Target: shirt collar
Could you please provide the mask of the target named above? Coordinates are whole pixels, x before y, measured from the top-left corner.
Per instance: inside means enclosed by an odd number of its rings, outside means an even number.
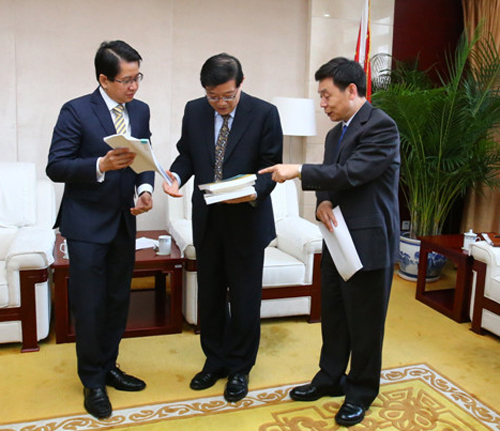
[[[351,117],[348,121],[344,122],[343,121],[343,126],[344,126],[348,127],[355,116],[364,105],[366,102],[362,104],[358,109]]]
[[[102,87],[103,86],[99,86],[99,89],[100,93],[104,100],[109,111],[113,111],[111,110],[116,107],[119,103],[118,103],[109,97],[110,96],[106,93]]]
[[[234,119],[237,108],[237,106],[228,114],[231,118],[232,121]],[[215,114],[215,119],[221,118],[219,119],[223,120],[223,117],[218,112],[214,110]]]

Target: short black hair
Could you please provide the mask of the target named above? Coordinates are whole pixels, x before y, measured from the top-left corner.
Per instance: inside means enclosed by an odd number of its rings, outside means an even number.
[[[200,74],[201,85],[205,88],[214,87],[225,83],[234,79],[238,88],[241,84],[244,77],[241,64],[237,58],[226,53],[220,53],[209,58],[203,65]]]
[[[108,79],[113,80],[120,73],[120,61],[132,62],[136,62],[140,63],[142,59],[138,52],[124,41],[117,40],[115,41],[108,41],[102,42],[95,56],[94,60],[96,77],[98,81],[101,74],[105,75]]]
[[[333,82],[339,89],[343,91],[352,83],[356,85],[359,96],[364,97],[366,96],[366,75],[362,67],[358,62],[342,57],[337,57],[322,65],[316,72],[315,75],[315,81],[320,81],[326,78],[332,78]]]

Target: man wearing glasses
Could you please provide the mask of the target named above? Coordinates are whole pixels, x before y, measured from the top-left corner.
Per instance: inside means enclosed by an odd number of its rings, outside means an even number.
[[[143,76],[139,71],[141,58],[138,52],[123,41],[102,42],[95,56],[95,70],[99,86],[93,93],[68,102],[62,107],[53,135],[46,172],[53,181],[66,183],[56,225],[67,240],[70,263],[69,272],[69,294],[75,325],[78,374],[84,386],[84,406],[89,413],[100,420],[111,416],[112,410],[105,385],[126,391],[144,390],[145,382],[120,370],[116,363],[119,346],[126,325],[135,252],[136,216],[152,209],[153,172],[135,173],[130,167],[136,155],[127,149],[112,149],[103,141],[104,137],[118,133],[149,139],[151,135],[149,126],[150,112],[147,104],[133,99]]]
[[[194,174],[194,184],[192,218],[193,236],[197,259],[199,319],[201,345],[206,358],[202,371],[195,375],[190,384],[191,389],[200,390],[212,387],[220,378],[229,377],[223,394],[228,402],[236,402],[245,397],[248,391],[248,375],[255,363],[260,339],[260,314],[264,249],[276,235],[270,194],[274,187],[270,175],[259,176],[255,185],[255,194],[207,206],[198,185],[229,178],[239,174],[251,174],[282,159],[282,131],[276,107],[241,91],[241,85],[244,78],[240,62],[234,57],[224,53],[209,58],[201,69],[201,83],[206,91],[206,96],[187,103],[183,117],[182,134],[177,146],[179,154],[170,169],[172,185],[163,184],[164,191],[175,198],[183,195],[178,190]]]

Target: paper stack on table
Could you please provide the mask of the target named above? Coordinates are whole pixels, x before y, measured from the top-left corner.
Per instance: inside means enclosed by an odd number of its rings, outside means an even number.
[[[355,273],[363,267],[342,213],[339,206],[333,208],[333,213],[338,223],[337,227],[333,226],[333,232],[330,232],[323,223],[320,223],[320,229],[337,270],[345,281],[349,280]]]
[[[172,184],[171,180],[165,172],[156,158],[153,151],[149,139],[139,139],[124,135],[118,134],[105,137],[104,140],[108,145],[115,149],[118,148],[128,148],[133,152],[137,154],[134,161],[130,167],[137,173],[140,173],[146,171],[157,171],[167,182],[170,186]]]
[[[254,185],[257,178],[255,174],[247,174],[245,175],[240,175],[221,181],[199,185],[200,190],[204,191],[204,197],[207,205],[251,195],[255,193]]]
[[[156,250],[158,249],[158,240],[151,239],[146,237],[139,237],[141,238],[136,238],[136,244],[135,249],[138,250],[148,248],[152,248]]]

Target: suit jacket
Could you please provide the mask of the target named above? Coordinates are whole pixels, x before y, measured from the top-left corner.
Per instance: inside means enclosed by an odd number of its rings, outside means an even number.
[[[135,173],[131,168],[106,172],[104,182],[98,183],[96,177],[96,164],[97,158],[105,155],[111,148],[104,142],[103,138],[116,133],[109,111],[98,89],[94,93],[67,102],[62,108],[53,133],[46,171],[47,175],[55,182],[65,182],[65,187],[55,227],[59,227],[62,234],[69,239],[100,243],[108,243],[115,237],[123,213],[130,234],[135,236],[136,220],[129,210],[134,206],[134,197],[135,187],[145,183],[154,184],[154,172]],[[151,134],[149,127],[150,111],[146,104],[136,99],[125,105],[130,119],[132,135],[137,138],[150,138]]]
[[[223,165],[223,179],[240,174],[256,173],[260,169],[280,163],[282,158],[282,132],[279,116],[275,106],[242,92],[231,128],[227,144]],[[183,185],[194,175],[194,191],[192,197],[193,242],[197,248],[202,244],[205,234],[209,209],[197,185],[214,181],[215,151],[214,110],[204,97],[187,103],[184,114],[181,137],[177,144],[179,154],[169,170],[178,174]],[[258,197],[254,206],[248,203],[236,204],[223,204],[230,221],[227,226],[235,247],[244,253],[266,247],[275,236],[275,229],[270,194],[275,185],[270,174],[258,175],[255,187]]]
[[[340,206],[365,270],[371,270],[389,267],[395,263],[399,252],[399,214],[398,191],[400,160],[398,131],[395,122],[381,110],[372,107],[367,101],[356,114],[349,125],[337,151],[337,146],[342,128],[341,122],[331,130],[326,137],[324,160],[322,165],[304,165],[301,174],[303,188],[309,190],[317,190],[317,204],[325,200],[331,201],[334,206]]]

